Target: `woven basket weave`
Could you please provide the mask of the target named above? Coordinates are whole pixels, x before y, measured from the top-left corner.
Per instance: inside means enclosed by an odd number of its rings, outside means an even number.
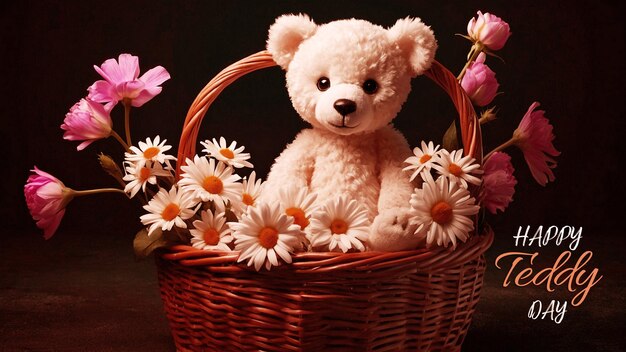
[[[486,226],[481,234],[473,234],[468,241],[454,249],[437,248],[398,252],[328,253],[298,253],[293,256],[293,263],[258,272],[242,264],[237,264],[238,252],[201,251],[189,246],[172,246],[156,257],[161,294],[176,347],[180,351],[449,351],[460,350],[480,295],[485,267],[484,253],[493,242],[493,232]],[[247,73],[276,65],[268,53],[262,51],[233,64],[221,72],[201,91],[189,110],[180,140],[178,161],[194,155],[199,126],[208,108],[225,87]],[[426,74],[448,92],[459,113],[459,123],[465,154],[474,156],[480,163],[482,157],[480,127],[471,103],[452,74],[437,61]]]

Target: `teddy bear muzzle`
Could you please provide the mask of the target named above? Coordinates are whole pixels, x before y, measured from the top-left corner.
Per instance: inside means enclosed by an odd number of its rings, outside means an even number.
[[[344,118],[351,113],[355,112],[357,110],[357,106],[355,102],[353,100],[347,99],[338,99],[333,105],[334,109],[341,114]]]

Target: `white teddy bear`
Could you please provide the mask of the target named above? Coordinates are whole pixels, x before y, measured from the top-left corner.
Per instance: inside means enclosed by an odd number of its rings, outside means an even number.
[[[412,154],[406,139],[389,124],[400,110],[410,91],[410,79],[428,70],[434,57],[437,45],[432,31],[417,18],[400,19],[389,29],[361,20],[353,19],[336,21],[317,26],[307,15],[283,15],[270,27],[267,48],[273,58],[286,72],[287,88],[294,107],[303,119],[314,127],[301,131],[276,160],[267,178],[266,189],[278,189],[288,187],[305,187],[318,194],[318,199],[333,199],[343,194],[357,201],[367,209],[372,224],[368,245],[371,250],[390,251],[414,249],[421,239],[415,233],[415,225],[409,224],[410,212],[409,200],[414,186],[402,170],[404,160]]]

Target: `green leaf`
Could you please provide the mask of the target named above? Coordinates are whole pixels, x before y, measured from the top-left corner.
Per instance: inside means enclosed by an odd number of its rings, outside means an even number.
[[[443,148],[449,151],[451,151],[459,149],[459,148],[456,129],[455,122],[453,121],[445,133],[443,137]]]
[[[154,230],[152,234],[148,236],[148,231],[144,228],[137,233],[133,242],[134,252],[137,259],[145,259],[157,249],[166,247],[182,243],[180,238],[174,235],[174,236],[169,232],[164,232],[160,229]]]
[[[235,213],[229,208],[228,207],[225,211],[225,217],[227,222],[237,222],[239,221]]]

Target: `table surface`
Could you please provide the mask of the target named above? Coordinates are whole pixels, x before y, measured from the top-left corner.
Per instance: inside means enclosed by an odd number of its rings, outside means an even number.
[[[132,252],[132,235],[116,233],[110,234],[66,231],[57,233],[53,239],[45,241],[34,231],[6,231],[0,236],[0,351],[175,351],[157,287],[155,266],[153,260],[135,261]],[[608,237],[586,241],[593,244],[594,257],[588,266],[600,268],[603,279],[590,293],[586,301],[580,307],[569,307],[562,323],[558,325],[549,320],[531,320],[526,316],[532,300],[569,299],[573,295],[561,288],[549,295],[543,287],[501,287],[506,271],[497,269],[493,264],[498,254],[511,250],[509,241],[496,241],[487,253],[488,267],[486,272],[484,290],[463,348],[464,351],[504,350],[513,351],[625,351],[624,299],[626,291],[624,284],[624,265],[621,261],[623,241],[617,245]],[[555,258],[557,254],[546,253],[545,257]]]

